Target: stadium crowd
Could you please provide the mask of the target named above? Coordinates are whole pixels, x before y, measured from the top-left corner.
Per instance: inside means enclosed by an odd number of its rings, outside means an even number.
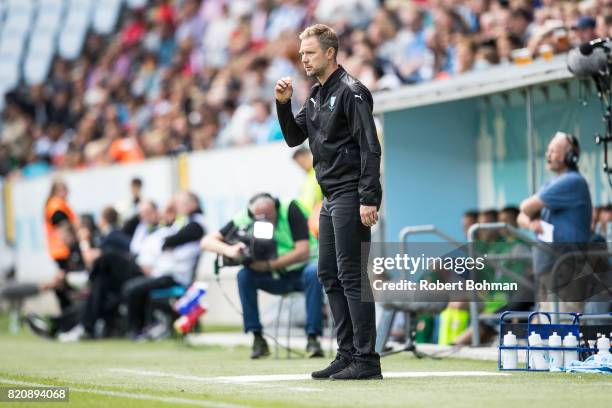
[[[612,0],[565,1],[545,0],[330,0],[326,1],[266,0],[250,1],[204,0],[154,0],[144,9],[123,11],[117,34],[105,38],[90,32],[81,55],[75,61],[55,60],[46,83],[7,93],[0,134],[0,176],[30,177],[46,173],[55,168],[76,169],[116,162],[127,163],[147,158],[228,146],[265,143],[282,138],[273,110],[273,84],[280,77],[293,76],[296,92],[293,108],[297,111],[311,84],[304,76],[299,57],[297,33],[313,21],[330,23],[340,35],[340,63],[374,92],[431,80],[442,80],[467,71],[482,71],[493,65],[529,62],[533,58],[550,58],[553,54],[566,52],[570,47],[597,37],[612,35]]]

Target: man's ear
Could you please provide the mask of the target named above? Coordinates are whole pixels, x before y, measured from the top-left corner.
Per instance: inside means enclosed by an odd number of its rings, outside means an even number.
[[[327,50],[327,58],[333,60],[335,60],[336,56],[335,57],[335,52],[334,48],[330,47]]]

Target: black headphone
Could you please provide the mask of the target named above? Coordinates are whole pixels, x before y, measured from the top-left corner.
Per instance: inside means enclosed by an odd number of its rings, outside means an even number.
[[[255,218],[251,210],[252,205],[259,199],[262,198],[267,198],[273,201],[275,205],[275,207],[277,211],[278,212],[280,205],[280,201],[279,199],[274,197],[270,194],[265,192],[261,193],[256,194],[249,199],[247,209],[248,215],[251,219]]]
[[[569,151],[565,154],[564,159],[564,163],[568,168],[573,169],[577,169],[580,153],[580,148],[578,140],[573,134],[568,133],[564,133],[565,136],[571,147]]]

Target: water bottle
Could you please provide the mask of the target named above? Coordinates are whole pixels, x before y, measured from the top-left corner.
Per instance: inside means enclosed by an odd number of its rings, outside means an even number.
[[[182,316],[174,322],[174,327],[177,332],[181,334],[185,334],[189,332],[195,325],[200,317],[205,313],[207,309],[207,305],[202,301],[195,305],[187,314]]]
[[[545,350],[530,350],[530,368],[538,370],[549,370],[548,358],[547,354]],[[543,344],[540,334],[532,332],[528,339],[529,345],[532,347],[541,347]]]
[[[579,334],[579,344],[582,349],[588,349],[589,345],[581,331]],[[583,361],[587,359],[590,354],[588,351],[581,351],[580,353],[579,360]]]
[[[187,315],[194,306],[198,304],[206,292],[207,288],[207,284],[203,282],[196,282],[191,285],[185,294],[175,303],[173,307],[176,312],[181,315]]]
[[[518,351],[515,349],[502,349],[502,367],[505,369],[516,369],[518,361]],[[517,340],[516,336],[509,330],[506,335],[504,335],[503,341],[503,345],[511,347],[517,345]]]
[[[587,340],[589,349],[589,355],[591,355],[595,354],[593,350],[595,349],[596,344],[596,340]]]
[[[597,355],[600,356],[607,354],[610,354],[609,347],[610,349],[610,339],[609,339],[603,335],[597,339],[597,348],[598,350]]]
[[[564,366],[568,366],[571,361],[579,361],[578,350],[569,350],[563,352]],[[568,333],[563,339],[563,347],[578,347],[578,340],[573,333]]]
[[[549,350],[549,371],[560,371],[563,366],[563,350]],[[549,347],[562,347],[562,342],[561,337],[554,331],[549,338],[548,343]]]

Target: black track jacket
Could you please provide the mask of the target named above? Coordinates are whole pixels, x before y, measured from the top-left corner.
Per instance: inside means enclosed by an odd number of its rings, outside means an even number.
[[[373,99],[368,89],[339,66],[322,86],[318,83],[311,88],[311,93],[295,118],[292,113],[290,101],[283,104],[276,102],[278,117],[284,138],[290,147],[299,146],[307,137],[311,148],[316,176],[325,196],[331,199],[343,193],[358,191],[360,204],[380,207],[382,192],[380,181],[380,163],[381,151],[373,118]]]

